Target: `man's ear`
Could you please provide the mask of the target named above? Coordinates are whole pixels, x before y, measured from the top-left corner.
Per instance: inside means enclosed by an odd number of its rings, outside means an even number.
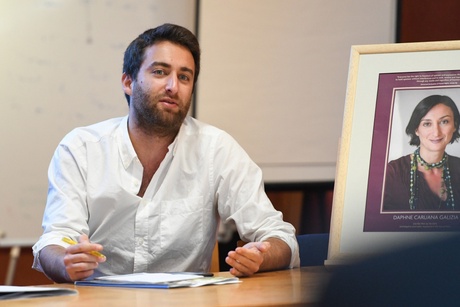
[[[130,96],[132,95],[132,85],[133,81],[131,77],[125,73],[124,74],[123,72],[121,82],[122,80],[122,86],[124,93]]]

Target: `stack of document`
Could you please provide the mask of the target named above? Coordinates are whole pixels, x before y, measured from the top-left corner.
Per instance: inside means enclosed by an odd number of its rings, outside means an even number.
[[[74,295],[78,293],[77,291],[72,289],[58,288],[48,287],[26,286],[8,286],[0,285],[0,300],[20,299],[38,297],[54,296],[69,295]]]
[[[207,277],[203,275],[198,275],[187,273],[136,273],[134,274],[130,274],[98,277],[92,280],[76,281],[74,285],[83,286],[97,286],[120,287],[143,288],[161,288],[165,289],[169,288],[192,287],[197,287],[207,285],[217,285],[233,283],[237,283],[241,281],[236,277]]]

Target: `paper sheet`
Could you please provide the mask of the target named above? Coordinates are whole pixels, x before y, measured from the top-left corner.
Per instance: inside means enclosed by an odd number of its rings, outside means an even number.
[[[0,285],[0,300],[19,299],[36,297],[55,296],[70,295],[74,295],[78,293],[78,291],[73,289],[60,288],[48,287],[26,286],[10,286]]]

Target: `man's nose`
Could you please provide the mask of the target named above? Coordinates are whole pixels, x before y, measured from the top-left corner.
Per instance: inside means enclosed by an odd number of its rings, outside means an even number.
[[[171,93],[173,94],[177,93],[178,83],[178,79],[176,74],[173,73],[169,75],[166,85],[166,90]]]

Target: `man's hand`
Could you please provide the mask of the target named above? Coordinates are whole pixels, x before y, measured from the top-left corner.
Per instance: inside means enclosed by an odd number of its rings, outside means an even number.
[[[96,269],[100,262],[105,262],[106,258],[104,257],[98,257],[89,253],[92,251],[102,251],[103,248],[102,245],[94,243],[90,243],[87,235],[82,235],[79,239],[79,243],[75,245],[72,245],[67,248],[63,259],[66,271],[69,277],[72,281],[79,280],[89,277],[94,273],[94,269]]]
[[[241,247],[236,248],[235,251],[230,251],[226,259],[226,263],[232,266],[230,273],[235,276],[241,277],[242,276],[250,276],[259,271],[261,266],[264,261],[264,254],[270,249],[271,245],[269,242],[250,242]]]
[[[51,245],[47,246],[40,251],[40,262],[45,274],[51,279],[56,282],[71,282],[89,277],[94,273],[94,269],[98,267],[99,263],[105,262],[106,258],[104,257],[98,257],[91,254],[88,252],[95,251],[102,251],[103,247],[99,244],[91,243],[86,235],[82,235],[79,239],[79,243],[66,248],[56,245]]]
[[[226,263],[231,266],[230,273],[236,277],[250,276],[260,271],[267,271],[271,270],[284,269],[289,266],[291,257],[291,250],[285,242],[277,238],[270,238],[262,242],[251,242],[246,244],[242,247],[237,247],[234,251],[230,251],[226,259]]]

